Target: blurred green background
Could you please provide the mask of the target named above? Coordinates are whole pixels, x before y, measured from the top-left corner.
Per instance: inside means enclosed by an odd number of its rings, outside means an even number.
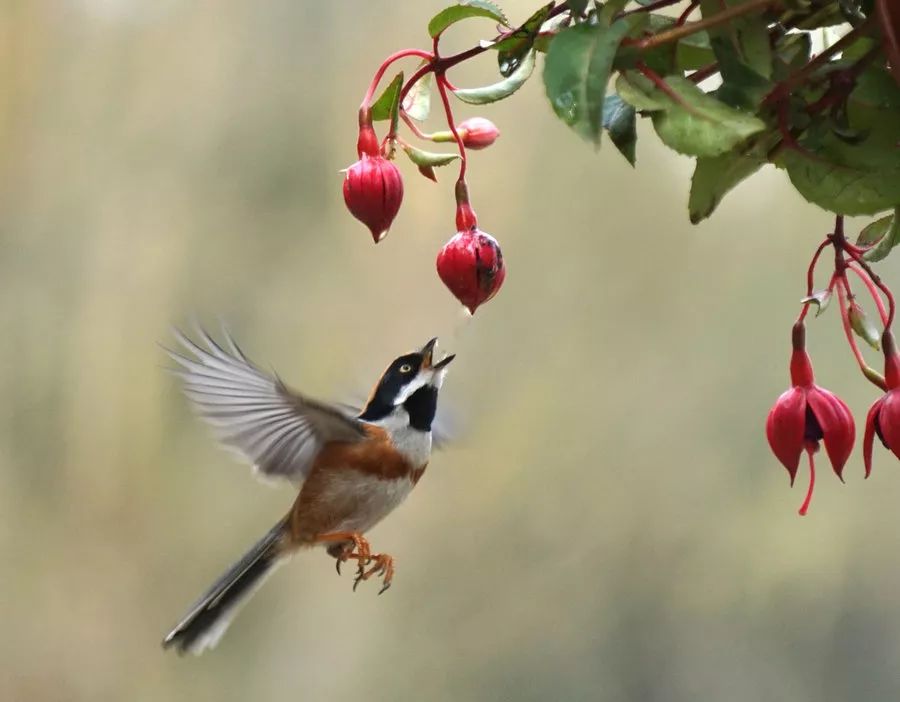
[[[0,9],[0,506],[0,700],[492,700],[767,701],[900,700],[900,542],[895,511],[900,495],[900,465],[880,448],[868,483],[857,450],[841,485],[823,462],[810,516],[796,517],[807,475],[793,491],[762,436],[765,413],[787,383],[788,338],[809,256],[832,220],[794,194],[784,176],[769,168],[731,194],[710,221],[692,228],[685,215],[691,163],[664,150],[643,124],[635,171],[609,146],[597,154],[551,115],[538,75],[513,99],[478,111],[461,104],[457,117],[487,114],[503,131],[495,147],[472,156],[470,182],[481,225],[499,238],[509,267],[499,296],[467,322],[434,273],[435,252],[453,232],[452,170],[434,186],[403,162],[407,198],[390,235],[379,247],[342,206],[340,170],[354,160],[356,107],[381,57],[403,46],[428,46],[425,24],[442,3],[140,0],[9,0]],[[437,456],[410,501],[371,534],[372,543],[398,558],[396,585],[382,598],[365,585],[356,595],[322,552],[303,554],[274,577],[243,612],[217,650],[198,659],[162,653],[158,641],[200,591],[284,512],[294,494],[255,483],[192,416],[157,345],[190,318],[224,319],[251,357],[309,393],[334,398],[372,383],[390,358],[436,334],[458,355],[442,395],[468,427],[459,443]],[[832,310],[812,324],[811,345],[819,380],[846,399],[860,421],[876,393],[858,375]],[[489,56],[452,74],[461,86],[494,81],[496,67]],[[491,25],[477,21],[448,34],[448,50],[470,47]],[[505,0],[512,19],[523,19],[537,3]],[[884,276],[898,280],[897,261],[887,262]]]

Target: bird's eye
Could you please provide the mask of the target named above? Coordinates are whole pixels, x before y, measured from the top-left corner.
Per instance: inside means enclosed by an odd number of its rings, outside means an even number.
[[[412,366],[409,364],[403,364],[400,368],[400,372],[403,373],[408,373],[412,370]]]

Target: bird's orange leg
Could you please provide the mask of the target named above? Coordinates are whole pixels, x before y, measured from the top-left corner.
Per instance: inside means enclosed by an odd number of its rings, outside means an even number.
[[[351,557],[358,560],[360,573],[371,560],[371,551],[368,541],[358,532],[333,532],[315,536],[313,543],[329,543],[338,548],[328,548],[329,553],[335,557],[338,574],[340,574],[340,565]]]

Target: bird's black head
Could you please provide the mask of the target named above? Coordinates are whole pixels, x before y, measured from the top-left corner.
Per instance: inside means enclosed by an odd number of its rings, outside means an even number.
[[[438,392],[443,381],[447,366],[455,356],[451,355],[445,357],[437,363],[433,363],[433,353],[437,342],[436,338],[429,341],[421,350],[398,357],[390,364],[381,377],[360,417],[364,421],[374,422],[386,418],[400,408],[404,409],[409,416],[409,424],[412,428],[424,431],[430,430],[436,409]]]

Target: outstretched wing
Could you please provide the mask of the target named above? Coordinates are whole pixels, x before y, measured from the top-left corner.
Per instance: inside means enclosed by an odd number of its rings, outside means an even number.
[[[165,348],[167,353],[181,368],[171,369],[183,379],[185,393],[192,401],[200,415],[213,426],[220,440],[240,453],[264,476],[285,478],[295,483],[303,482],[316,456],[326,441],[354,442],[364,439],[366,435],[362,423],[331,406],[312,400],[290,390],[277,378],[263,372],[250,362],[226,331],[224,348],[201,329],[197,329],[205,348],[175,329],[175,338],[193,358]]]

